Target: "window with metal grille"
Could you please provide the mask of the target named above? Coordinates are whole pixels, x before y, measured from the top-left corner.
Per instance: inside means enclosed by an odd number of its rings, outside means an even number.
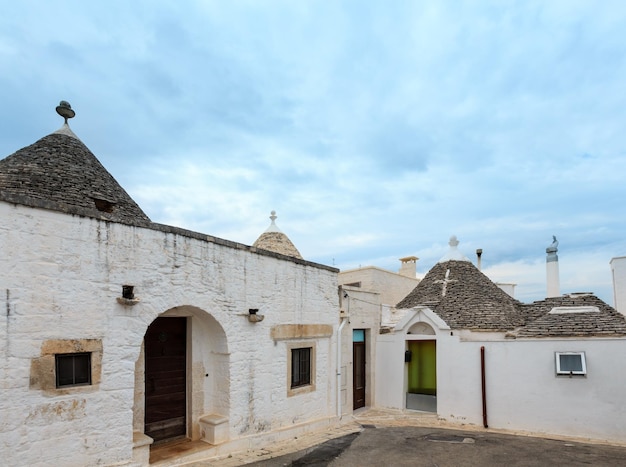
[[[56,388],[61,387],[87,385],[91,385],[91,353],[59,354],[55,355],[56,379]]]
[[[307,347],[305,348],[295,348],[290,351],[292,352],[291,359],[291,389],[311,384],[311,347]]]

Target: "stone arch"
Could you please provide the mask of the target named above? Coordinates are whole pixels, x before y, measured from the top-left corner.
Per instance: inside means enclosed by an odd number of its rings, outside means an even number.
[[[427,335],[432,336],[436,334],[434,328],[426,322],[421,321],[415,323],[411,326],[407,332],[407,334],[414,335]]]
[[[158,315],[153,322],[160,318],[177,317],[186,318],[187,335],[186,342],[186,363],[187,437],[193,440],[200,439],[204,434],[199,420],[206,415],[216,415],[227,421],[230,410],[230,356],[227,336],[223,327],[215,317],[201,308],[189,304],[171,308]],[[135,391],[133,412],[133,430],[140,433],[144,432],[145,408],[145,349],[142,343],[141,351],[135,365]]]

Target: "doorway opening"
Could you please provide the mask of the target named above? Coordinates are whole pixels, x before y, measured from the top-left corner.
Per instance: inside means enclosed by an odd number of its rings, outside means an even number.
[[[406,397],[406,408],[408,409],[432,412],[437,412],[437,402],[436,398],[437,392],[436,357],[436,340],[412,340],[407,342],[407,350],[405,360],[408,366],[408,385]]]
[[[145,351],[145,434],[153,438],[155,442],[166,441],[186,437],[187,431],[186,403],[187,399],[187,317],[159,317],[149,326],[144,339]]]
[[[354,329],[353,332],[353,409],[355,410],[365,406],[366,378],[366,354],[365,329]]]

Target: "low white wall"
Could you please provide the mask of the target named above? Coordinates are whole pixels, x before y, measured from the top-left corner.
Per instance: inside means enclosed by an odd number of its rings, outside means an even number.
[[[391,334],[378,335],[377,344],[376,362],[377,374],[375,392],[375,405],[384,408],[403,409],[405,398],[405,371],[404,354],[406,345],[403,338],[399,339],[397,335]]]
[[[486,397],[488,425],[495,428],[564,435],[616,442],[626,442],[626,373],[619,369],[620,362],[626,361],[626,339],[601,339],[567,340],[563,339],[495,342],[451,342],[445,346],[438,347],[438,415],[447,420],[482,425],[480,347],[485,346]],[[587,366],[587,377],[556,376],[555,355],[556,351],[585,351]]]

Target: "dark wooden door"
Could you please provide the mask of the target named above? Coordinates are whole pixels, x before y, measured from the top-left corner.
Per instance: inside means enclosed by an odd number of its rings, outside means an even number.
[[[156,441],[170,439],[186,435],[186,336],[187,328],[186,317],[165,317],[156,319],[148,328],[145,337],[145,433]]]
[[[366,365],[365,356],[365,341],[361,342],[353,342],[353,409],[357,409],[365,406],[365,385],[366,381],[365,374]]]

